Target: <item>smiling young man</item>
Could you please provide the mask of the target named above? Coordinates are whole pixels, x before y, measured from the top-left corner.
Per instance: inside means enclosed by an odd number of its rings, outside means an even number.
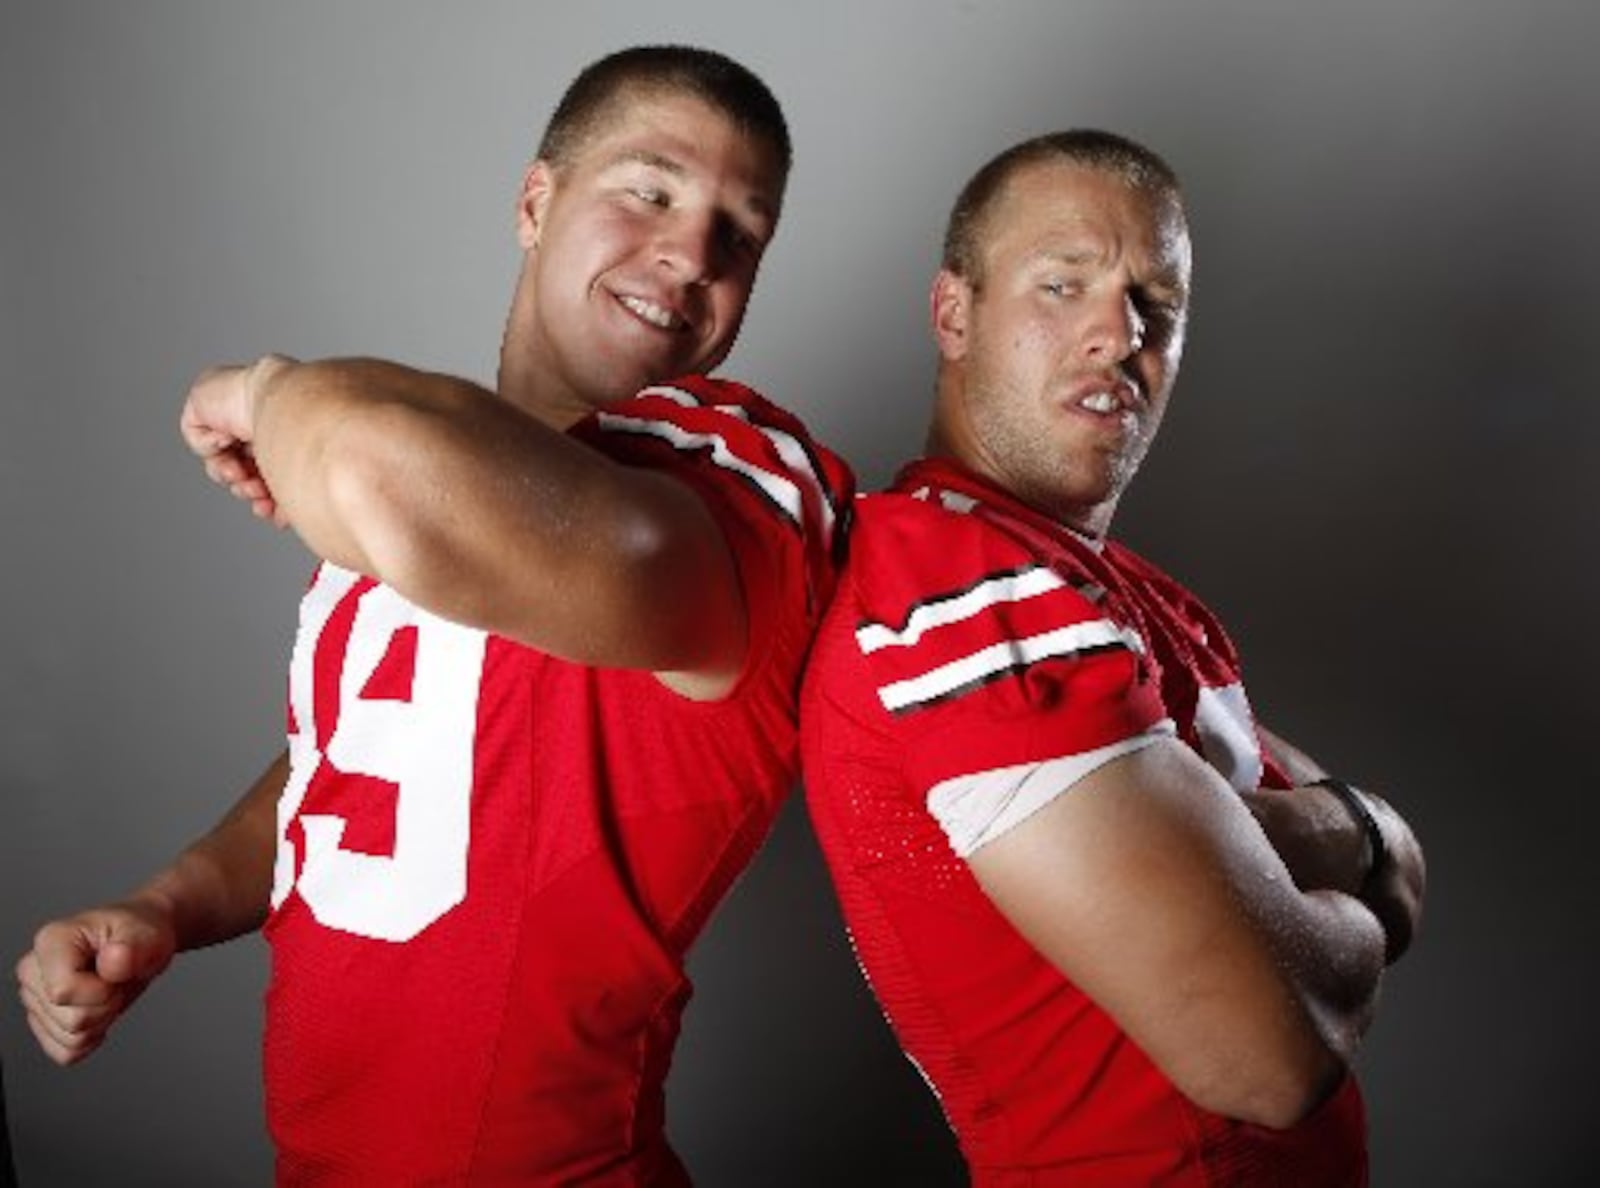
[[[1173,172],[1149,150],[1104,132],[1043,136],[1000,155],[972,179],[955,206],[931,303],[940,367],[927,456],[906,466],[889,492],[859,501],[848,566],[816,640],[801,702],[809,806],[864,968],[904,1047],[936,1090],[980,1186],[1273,1185],[1348,1187],[1366,1182],[1364,1118],[1349,1063],[1371,1018],[1382,968],[1405,950],[1420,917],[1424,865],[1414,836],[1384,801],[1340,783],[1253,721],[1235,653],[1220,624],[1185,588],[1106,536],[1119,501],[1157,432],[1176,377],[1186,328],[1192,254],[1182,200]]]
[[[290,672],[289,749],[220,826],[128,900],[45,926],[17,970],[30,1022],[44,1049],[63,1063],[84,1057],[173,953],[264,926],[273,952],[266,1043],[267,1101],[281,1183],[465,1183],[673,1185],[688,1179],[664,1138],[662,1088],[688,990],[684,952],[765,835],[796,771],[795,698],[801,659],[832,584],[835,516],[849,497],[848,473],[793,418],[737,384],[705,378],[731,348],[781,204],[790,148],[781,110],[760,80],[721,55],[673,46],[618,53],[586,69],[560,104],[517,198],[517,232],[524,256],[506,328],[497,391],[368,359],[301,364],[275,357],[202,375],[185,404],[181,431],[214,479],[297,533],[323,561],[304,599]]]

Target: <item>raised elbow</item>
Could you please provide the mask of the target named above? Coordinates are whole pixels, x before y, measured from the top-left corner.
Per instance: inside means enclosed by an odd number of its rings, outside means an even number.
[[[1333,1093],[1348,1071],[1344,1061],[1324,1047],[1317,1051],[1219,1064],[1215,1074],[1178,1087],[1196,1104],[1213,1113],[1239,1121],[1277,1130],[1290,1129],[1305,1119]]]
[[[1248,1100],[1241,1103],[1231,1114],[1239,1120],[1275,1130],[1287,1130],[1299,1124],[1312,1114],[1333,1093],[1343,1077],[1344,1071],[1341,1067],[1335,1076],[1321,1078],[1288,1079],[1277,1085],[1263,1088]]]

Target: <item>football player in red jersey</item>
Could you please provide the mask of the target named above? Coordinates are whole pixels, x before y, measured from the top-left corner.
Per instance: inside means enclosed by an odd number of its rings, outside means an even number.
[[[706,50],[653,46],[609,56],[582,73],[558,108],[516,200],[523,260],[506,328],[497,391],[371,359],[301,364],[278,356],[202,375],[183,409],[181,432],[212,478],[298,534],[322,560],[304,600],[290,674],[289,749],[222,823],[127,900],[45,926],[17,970],[30,1023],[44,1050],[65,1064],[84,1057],[174,953],[264,927],[272,949],[266,1048],[268,1110],[281,1183],[681,1184],[688,1178],[664,1138],[662,1087],[688,989],[682,958],[708,916],[765,835],[797,769],[795,704],[801,660],[832,585],[835,519],[850,496],[848,472],[791,417],[740,385],[707,377],[731,348],[780,209],[791,154],[782,112],[763,84],[740,65]]]
[[[864,969],[907,1051],[939,1095],[978,1185],[1356,1185],[1366,1182],[1365,1120],[1350,1062],[1370,1021],[1383,968],[1404,952],[1420,919],[1424,861],[1413,833],[1385,801],[1338,781],[1253,721],[1233,648],[1217,619],[1181,585],[1106,536],[1117,505],[1159,427],[1178,370],[1189,304],[1191,253],[1183,200],[1174,173],[1147,149],[1103,132],[1043,136],[1000,155],[969,182],[953,212],[931,306],[940,367],[927,456],[906,466],[889,491],[858,502],[849,561],[815,642],[801,704],[808,802]]]

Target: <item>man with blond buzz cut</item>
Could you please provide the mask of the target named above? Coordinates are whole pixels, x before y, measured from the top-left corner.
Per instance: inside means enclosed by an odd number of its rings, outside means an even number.
[[[888,492],[859,501],[849,561],[815,644],[801,704],[808,801],[864,969],[903,1045],[937,1092],[980,1188],[1240,1185],[1351,1186],[1366,1182],[1365,1122],[1350,1062],[1371,1019],[1382,969],[1405,951],[1420,918],[1423,856],[1407,825],[1383,800],[1336,780],[1253,721],[1235,652],[1217,619],[1184,587],[1106,536],[1116,508],[1160,425],[1182,354],[1190,287],[1190,241],[1178,180],[1154,153],[1112,134],[1080,130],[1037,138],[1000,155],[973,178],[955,206],[931,305],[939,356],[936,404],[925,456],[904,468]]]
[[[279,357],[205,373],[188,395],[181,432],[213,478],[297,533],[322,561],[303,601],[289,680],[289,750],[222,823],[127,900],[47,925],[17,967],[23,1000],[40,1045],[62,1063],[81,1058],[173,954],[264,926],[272,951],[265,1057],[269,1119],[283,1185],[426,1183],[684,1185],[689,1177],[665,1140],[663,1086],[688,991],[684,953],[768,830],[797,770],[796,698],[801,660],[832,587],[835,519],[850,497],[848,473],[795,419],[740,385],[707,377],[731,348],[781,205],[791,152],[780,106],[756,76],[720,54],[679,46],[626,50],[586,68],[564,97],[516,199],[516,232],[524,255],[504,336],[497,390],[368,359],[299,364]]]

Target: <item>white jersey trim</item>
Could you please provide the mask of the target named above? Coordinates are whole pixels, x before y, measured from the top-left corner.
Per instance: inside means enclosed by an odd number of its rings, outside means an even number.
[[[1202,755],[1239,792],[1249,792],[1259,787],[1264,774],[1264,765],[1253,715],[1243,685],[1235,683],[1226,686],[1201,688],[1198,694],[1194,723]]]
[[[913,646],[928,631],[969,619],[989,608],[1004,603],[1013,603],[1066,587],[1068,583],[1047,566],[1039,565],[987,579],[957,595],[919,604],[907,618],[904,627],[897,631],[881,623],[868,623],[857,629],[856,638],[863,654],[870,654],[883,648]]]
[[[757,425],[758,430],[770,440],[791,472],[811,489],[820,510],[822,539],[830,548],[835,528],[836,516],[826,485],[816,471],[811,458],[802,443],[791,434],[776,428]],[[738,409],[742,415],[744,410]]]
[[[1082,622],[1026,638],[995,643],[915,677],[880,686],[879,697],[888,712],[897,713],[938,700],[1046,659],[1071,656],[1093,650],[1120,647],[1142,655],[1144,647],[1138,634],[1107,619]]]
[[[708,405],[692,392],[669,385],[654,385],[641,390],[639,396],[656,396],[687,408],[707,407],[751,425],[769,440],[794,476],[805,483],[815,496],[821,515],[821,525],[824,543],[831,542],[835,527],[836,513],[830,494],[805,446],[791,434],[783,430],[760,424],[752,420],[747,409],[737,404],[714,403]]]
[[[943,781],[929,790],[926,799],[928,810],[939,823],[956,855],[965,859],[986,844],[1007,833],[1067,791],[1080,780],[1108,762],[1175,735],[1174,723],[1166,718],[1136,736],[1088,752],[965,775]]]
[[[802,496],[795,483],[768,470],[746,461],[733,453],[722,435],[711,433],[692,433],[666,421],[601,412],[596,414],[597,422],[602,429],[651,435],[663,439],[677,449],[686,451],[709,447],[709,457],[713,463],[750,481],[768,500],[797,525],[803,525]]]

